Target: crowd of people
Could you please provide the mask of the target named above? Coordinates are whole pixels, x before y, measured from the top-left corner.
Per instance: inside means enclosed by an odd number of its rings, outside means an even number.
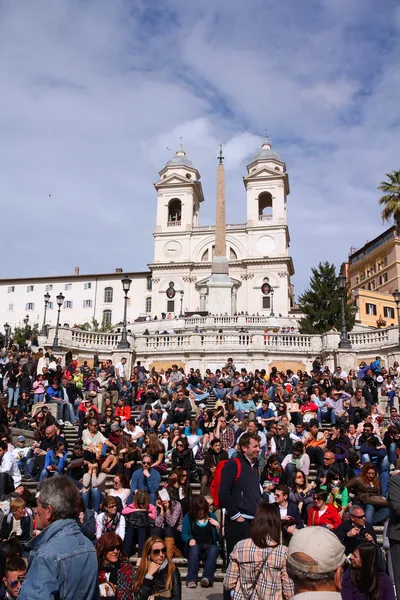
[[[346,373],[339,365],[331,372],[317,356],[309,372],[236,369],[231,358],[217,371],[179,368],[175,363],[165,370],[146,369],[139,361],[130,372],[126,358],[79,363],[70,351],[64,356],[10,345],[0,358],[0,388],[4,392],[0,410],[0,570],[4,581],[0,598],[115,598],[145,600],[151,597],[179,599],[182,592],[181,576],[173,559],[184,556],[188,561],[184,585],[190,588],[213,586],[219,556],[225,568],[224,595],[239,600],[263,598],[292,598],[308,590],[311,594],[326,591],[343,598],[394,599],[394,583],[400,595],[400,573],[395,567],[400,557],[400,466],[398,462],[400,415],[395,405],[400,386],[400,369],[398,362],[386,369],[379,357]],[[383,551],[379,543],[374,525],[385,525]],[[68,444],[72,430],[76,441]]]

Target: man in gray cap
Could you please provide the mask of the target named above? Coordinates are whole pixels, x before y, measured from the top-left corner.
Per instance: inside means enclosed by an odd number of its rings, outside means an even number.
[[[288,575],[293,580],[295,594],[292,600],[341,600],[341,590],[342,567],[345,557],[344,547],[334,533],[323,527],[313,526],[295,531],[289,544],[287,564]]]

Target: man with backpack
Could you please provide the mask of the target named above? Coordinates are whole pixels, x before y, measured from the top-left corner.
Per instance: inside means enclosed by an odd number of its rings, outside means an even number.
[[[242,435],[238,443],[238,456],[227,461],[222,470],[218,494],[220,507],[226,509],[225,535],[228,557],[237,542],[250,537],[251,524],[261,499],[260,477],[258,467],[258,457],[260,450],[260,437],[255,433],[246,432]]]

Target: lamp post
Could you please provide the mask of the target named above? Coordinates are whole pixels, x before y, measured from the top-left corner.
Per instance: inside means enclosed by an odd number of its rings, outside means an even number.
[[[184,292],[182,289],[180,292],[180,315],[178,316],[182,317],[184,316],[183,311],[183,304]]]
[[[55,352],[61,352],[61,349],[59,345],[59,339],[58,334],[59,328],[60,316],[61,308],[64,302],[65,297],[61,292],[56,298],[58,306],[58,310],[55,335],[53,341],[52,350]]]
[[[125,276],[121,281],[123,287],[124,295],[125,293],[124,300],[124,310],[123,327],[120,341],[118,342],[117,349],[129,349],[130,345],[127,339],[127,308],[128,294],[132,281],[129,277]]]
[[[396,289],[393,293],[393,298],[396,305],[397,314],[398,322],[398,338],[399,348],[400,346],[400,292]]]
[[[275,316],[274,311],[274,306],[273,302],[274,296],[274,290],[275,289],[271,288],[271,293],[270,291],[271,299],[271,308],[270,317],[274,317]]]
[[[9,339],[11,332],[11,327],[7,322],[4,324],[5,336],[5,347],[6,351],[8,349],[8,345]]]
[[[342,323],[341,328],[341,339],[339,344],[339,348],[344,348],[349,349],[352,347],[348,337],[345,318],[345,306],[346,284],[346,279],[345,275],[341,274],[337,277],[336,282],[337,288],[341,302],[341,319]]]
[[[40,334],[41,336],[45,336],[47,334],[46,327],[46,316],[48,304],[50,300],[50,294],[47,292],[44,296],[45,307],[44,310],[44,315],[43,322]]]

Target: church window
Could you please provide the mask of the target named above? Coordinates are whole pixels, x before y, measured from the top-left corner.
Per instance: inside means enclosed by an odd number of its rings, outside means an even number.
[[[151,297],[147,297],[145,303],[145,312],[147,313],[151,313],[152,305],[152,301]]]
[[[258,208],[259,220],[268,220],[272,219],[272,196],[270,192],[264,192],[259,195],[258,200]]]
[[[265,309],[270,309],[271,307],[271,300],[270,296],[263,296],[262,299],[262,308]]]
[[[106,287],[104,291],[104,303],[112,303],[113,301],[113,288],[111,287]]]
[[[103,316],[102,323],[103,327],[106,326],[110,326],[112,323],[112,311],[107,309],[103,311]]]
[[[230,248],[229,255],[230,260],[237,260],[237,255],[234,249],[232,248]]]
[[[150,277],[147,278],[146,287],[147,291],[152,291],[152,278]]]
[[[175,311],[175,301],[173,300],[168,300],[167,303],[167,313],[174,313]]]
[[[201,258],[202,263],[203,262],[207,262],[209,259],[209,249],[207,248],[204,252]]]
[[[177,224],[181,222],[182,204],[180,199],[176,198],[175,198],[171,200],[170,201],[168,205],[168,224]]]

